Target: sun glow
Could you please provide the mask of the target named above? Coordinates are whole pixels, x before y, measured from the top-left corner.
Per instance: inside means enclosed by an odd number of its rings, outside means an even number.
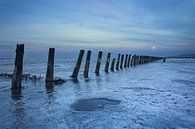
[[[156,50],[156,48],[153,44],[152,49],[155,50]]]

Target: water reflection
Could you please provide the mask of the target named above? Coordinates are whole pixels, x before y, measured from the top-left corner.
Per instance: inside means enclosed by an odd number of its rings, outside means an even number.
[[[49,105],[53,103],[54,101],[54,86],[53,82],[47,82],[45,83],[46,91],[46,92],[48,96],[48,100],[47,101]]]
[[[75,84],[79,83],[79,80],[77,79],[70,79],[74,82],[72,83],[77,83]]]
[[[11,96],[12,100],[16,101],[20,100],[22,96],[22,92],[21,89],[11,89]]]
[[[105,81],[108,82],[110,82],[110,78],[109,74],[105,74],[104,78],[105,76]]]
[[[100,88],[101,90],[102,84],[102,80],[100,76],[96,76],[96,80],[95,78],[96,82],[96,84],[99,90]]]
[[[73,88],[73,92],[75,96],[79,97],[82,93],[82,85],[81,87],[80,83],[75,83],[77,84],[74,84]]]
[[[52,82],[46,82],[45,85],[47,93],[46,91],[47,95],[48,94],[53,92],[54,90],[54,86]]]
[[[89,83],[90,79],[88,78],[84,78],[84,81],[87,83]]]
[[[25,127],[25,123],[22,121],[24,120],[26,115],[25,108],[25,104],[22,100],[21,97],[22,99],[22,93],[21,89],[11,89],[11,97],[14,102],[13,106],[14,105],[13,113],[12,111],[15,120],[12,124],[12,128],[18,128]]]
[[[15,115],[17,120],[18,119],[19,121],[19,119],[24,117],[25,115],[25,111],[24,104],[21,100],[20,102],[18,101],[15,105],[15,110],[13,112]]]

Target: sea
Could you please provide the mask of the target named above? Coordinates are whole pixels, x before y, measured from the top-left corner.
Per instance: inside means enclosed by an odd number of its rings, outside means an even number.
[[[17,96],[13,95],[11,88],[11,79],[0,77],[0,128],[4,129],[86,129],[195,129],[195,59],[185,58],[167,58],[165,62],[161,60],[128,68],[124,68],[117,71],[106,73],[104,71],[107,53],[103,53],[102,61],[100,69],[100,76],[95,76],[95,70],[97,55],[97,53],[92,53],[89,71],[89,78],[84,78],[83,73],[86,57],[86,52],[83,59],[78,76],[78,82],[73,81],[70,77],[76,64],[77,58],[79,52],[76,52],[73,57],[65,58],[66,55],[55,58],[54,76],[65,79],[65,83],[58,85],[54,85],[48,88],[45,83],[45,79],[47,64],[47,57],[40,57],[32,58],[24,57],[23,73],[41,76],[43,78],[37,81],[27,80],[22,80],[22,88],[20,94]],[[14,58],[0,58],[0,73],[13,73],[14,67]],[[110,58],[117,58],[117,54],[113,54]]]

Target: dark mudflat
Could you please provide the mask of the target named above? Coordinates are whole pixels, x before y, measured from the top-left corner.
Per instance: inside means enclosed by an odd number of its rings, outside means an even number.
[[[121,101],[117,100],[110,99],[106,98],[92,98],[88,99],[81,99],[74,102],[71,106],[71,108],[75,111],[96,111],[103,110],[105,106],[110,105],[116,105],[120,104]]]

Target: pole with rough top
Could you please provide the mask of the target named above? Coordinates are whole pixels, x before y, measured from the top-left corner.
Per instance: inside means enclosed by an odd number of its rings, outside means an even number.
[[[96,65],[95,73],[98,77],[100,74],[99,73],[101,62],[102,55],[102,51],[99,51]]]
[[[84,77],[87,78],[88,78],[89,67],[90,63],[91,51],[89,49],[87,53],[86,61],[84,69]]]
[[[80,67],[83,57],[84,54],[84,50],[80,50],[79,57],[78,57],[76,65],[74,69],[71,77],[74,79],[77,79],[78,74],[80,69]]]
[[[111,53],[108,53],[106,63],[105,68],[105,72],[108,73],[109,66]]]
[[[12,89],[21,89],[22,76],[23,72],[23,62],[24,48],[24,44],[17,44],[16,52],[15,65],[14,71],[12,77]]]
[[[54,60],[55,52],[55,48],[49,48],[48,59],[47,69],[46,76],[46,80],[44,81],[49,82],[53,82],[54,72]]]

